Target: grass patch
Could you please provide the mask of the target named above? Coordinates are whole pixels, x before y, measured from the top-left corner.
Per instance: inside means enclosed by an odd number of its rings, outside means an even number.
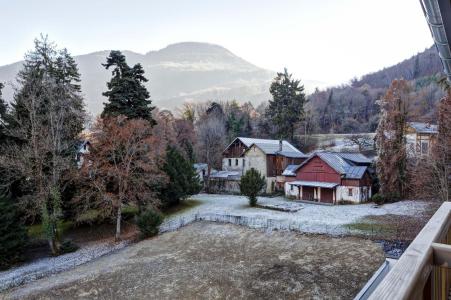
[[[416,215],[396,215],[392,214],[382,215],[373,215],[367,216],[353,223],[347,224],[346,228],[357,231],[362,234],[370,236],[371,238],[389,240],[396,240],[409,241],[413,240],[430,218],[432,213],[429,209],[423,212],[420,212]]]
[[[200,205],[202,203],[200,200],[192,199],[188,199],[186,200],[182,200],[178,205],[167,208],[164,212],[164,216],[169,216],[176,215],[193,208]]]
[[[350,229],[351,230],[356,230],[360,231],[365,234],[374,234],[391,235],[395,233],[396,231],[388,224],[360,221],[362,222],[357,222],[346,225],[346,227]]]
[[[28,236],[32,239],[46,239],[45,233],[42,224],[35,224],[28,227]],[[58,228],[62,234],[68,230],[72,228],[73,228],[74,224],[72,221],[60,221],[58,225]]]

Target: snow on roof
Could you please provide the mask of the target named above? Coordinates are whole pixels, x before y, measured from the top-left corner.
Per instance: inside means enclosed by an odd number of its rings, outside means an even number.
[[[194,163],[193,165],[194,169],[199,170],[206,169],[208,168],[208,164],[206,163]]]
[[[372,161],[364,155],[360,153],[346,152],[338,152],[337,154],[346,160],[348,160],[355,163],[361,163],[370,164]]]
[[[307,156],[287,141],[282,139],[282,149],[280,152],[280,140],[261,139],[249,138],[238,137],[248,148],[254,145],[260,149],[266,154],[277,154],[282,155],[287,157],[298,158],[308,157]]]
[[[259,148],[266,154],[277,154],[292,158],[304,158],[309,157],[303,153],[287,141],[285,140],[282,141],[282,151],[280,151],[280,140],[266,139],[251,138],[243,137],[236,137],[226,148],[226,149],[230,147],[236,140],[240,140],[248,149],[253,145],[255,145]]]
[[[282,174],[284,176],[296,176],[296,169],[297,169],[299,165],[288,165],[285,169]]]
[[[239,179],[241,176],[241,172],[237,171],[216,171],[218,172],[211,173],[210,178],[213,179]]]
[[[417,133],[429,133],[433,134],[438,133],[438,126],[433,124],[420,122],[408,122],[408,125],[414,129]]]
[[[316,187],[329,188],[333,188],[339,185],[336,183],[326,182],[308,181],[293,181],[288,183],[291,185],[302,186]]]

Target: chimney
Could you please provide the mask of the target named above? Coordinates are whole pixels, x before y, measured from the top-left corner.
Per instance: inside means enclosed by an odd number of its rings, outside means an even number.
[[[281,140],[279,140],[279,152],[281,152],[283,147],[283,141]]]

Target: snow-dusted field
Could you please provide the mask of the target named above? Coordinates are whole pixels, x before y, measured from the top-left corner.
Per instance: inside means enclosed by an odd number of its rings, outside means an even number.
[[[274,220],[281,220],[293,222],[302,225],[302,231],[309,233],[342,234],[346,233],[346,229],[343,225],[353,223],[366,216],[371,215],[384,215],[388,214],[399,215],[414,215],[425,210],[428,205],[426,202],[418,201],[403,201],[387,204],[377,208],[374,203],[370,203],[355,205],[333,205],[335,206],[304,203],[300,203],[304,208],[296,212],[285,212],[272,210],[261,208],[253,208],[249,207],[247,198],[243,196],[206,194],[199,194],[191,197],[194,199],[201,201],[202,204],[189,211],[185,211],[182,215],[176,216],[188,215],[196,212],[200,214],[207,213],[226,214],[250,217],[266,218]],[[294,202],[283,197],[276,197],[272,198],[264,197],[258,197],[258,204],[270,204],[281,205]]]
[[[350,233],[344,225],[355,222],[368,215],[383,215],[387,214],[400,215],[414,215],[425,210],[428,204],[420,201],[403,201],[384,205],[376,208],[373,203],[354,205],[344,205],[328,206],[315,204],[299,203],[303,208],[296,212],[286,212],[260,208],[253,208],[249,207],[247,198],[242,196],[228,195],[199,194],[191,197],[201,202],[200,205],[168,218],[161,226],[161,231],[172,231],[196,220],[207,220],[214,221],[218,215],[220,221],[222,216],[233,216],[253,218],[261,224],[268,220],[282,221],[287,224],[295,225],[298,231],[309,233],[319,233],[335,235]],[[8,270],[0,273],[0,291],[31,281],[70,269],[125,247],[128,242],[123,242],[119,244],[94,244],[85,246],[75,252],[57,257],[43,258],[19,267]],[[259,197],[257,202],[261,205],[291,206],[294,202],[281,197]]]

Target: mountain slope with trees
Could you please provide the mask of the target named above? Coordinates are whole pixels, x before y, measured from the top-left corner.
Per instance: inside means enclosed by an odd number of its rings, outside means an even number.
[[[441,63],[435,48],[431,47],[420,53],[393,66],[365,75],[360,79],[353,79],[349,84],[316,91],[308,97],[309,101],[307,109],[310,113],[309,126],[311,132],[320,133],[342,133],[375,132],[378,123],[380,110],[377,102],[386,92],[393,80],[398,79],[405,79],[411,87],[409,99],[411,99],[410,105],[413,112],[410,118],[420,121],[436,123],[437,117],[437,108],[438,100],[442,98],[444,94],[438,83],[439,79],[443,76]]]

